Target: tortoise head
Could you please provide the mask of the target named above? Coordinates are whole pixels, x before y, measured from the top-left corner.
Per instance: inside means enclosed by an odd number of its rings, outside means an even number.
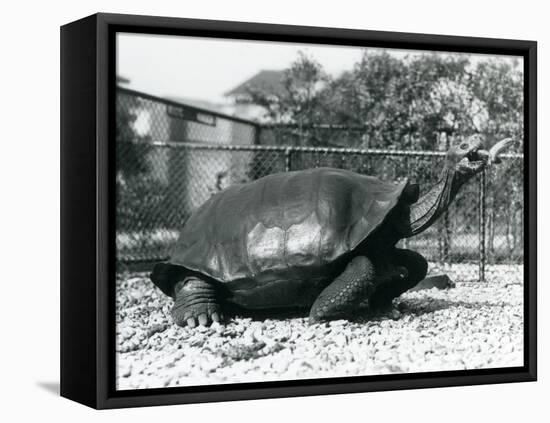
[[[476,134],[465,139],[450,148],[446,155],[446,166],[453,169],[460,175],[471,177],[483,170],[489,163],[490,153],[486,150],[482,149],[483,144],[483,136]]]

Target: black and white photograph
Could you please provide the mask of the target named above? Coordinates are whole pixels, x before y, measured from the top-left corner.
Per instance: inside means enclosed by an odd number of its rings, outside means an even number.
[[[45,2],[28,0],[6,3],[2,27],[3,141],[1,173],[3,182],[2,375],[2,421],[116,422],[251,423],[339,423],[348,420],[412,423],[545,422],[550,370],[543,362],[549,350],[550,294],[545,257],[550,255],[550,195],[544,195],[550,181],[550,118],[550,34],[544,2],[394,0],[378,2],[278,0],[272,3],[253,1],[90,0]]]
[[[524,60],[522,56],[130,33],[118,32],[116,40],[116,390],[125,390],[504,368],[524,367],[524,227]]]

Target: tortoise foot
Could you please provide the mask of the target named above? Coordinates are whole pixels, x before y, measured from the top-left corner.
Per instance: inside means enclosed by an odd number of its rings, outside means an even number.
[[[351,317],[344,314],[326,316],[319,313],[310,313],[308,317],[308,325],[313,325],[319,323],[323,323],[328,322],[332,320],[352,320]]]
[[[215,291],[211,285],[197,278],[190,278],[176,285],[175,302],[171,314],[175,323],[180,326],[188,326],[192,328],[199,326],[208,326],[214,322],[220,323],[224,323],[224,316],[217,300]]]
[[[403,315],[402,311],[398,309],[398,307],[391,302],[390,303],[377,305],[375,308],[371,309],[371,312],[373,316],[385,319],[399,320]]]
[[[222,324],[224,321],[224,317],[219,308],[206,307],[208,308],[199,308],[187,310],[183,313],[180,313],[176,310],[172,310],[172,316],[175,323],[180,326],[188,326],[191,328],[198,326],[209,326],[215,322]]]

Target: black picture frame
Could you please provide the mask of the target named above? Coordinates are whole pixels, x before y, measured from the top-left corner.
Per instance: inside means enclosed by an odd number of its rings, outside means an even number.
[[[536,317],[536,172],[537,43],[533,41],[527,41],[280,25],[99,13],[68,24],[61,28],[61,395],[94,408],[112,408],[328,394],[530,381],[537,378]],[[121,391],[114,390],[115,355],[114,336],[114,275],[115,271],[114,226],[114,152],[115,36],[117,32],[198,36],[240,39],[430,50],[457,52],[518,55],[524,57],[525,141],[525,253],[525,307],[524,366],[511,368],[287,381]]]

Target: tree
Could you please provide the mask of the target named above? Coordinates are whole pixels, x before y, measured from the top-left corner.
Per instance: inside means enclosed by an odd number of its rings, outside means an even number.
[[[283,88],[281,92],[267,92],[257,89],[251,88],[247,91],[251,97],[251,102],[264,107],[266,111],[263,118],[270,124],[286,128],[275,135],[276,141],[283,141],[287,144],[295,144],[322,145],[323,143],[314,127],[326,123],[327,104],[324,95],[324,88],[330,79],[319,63],[301,51],[297,59],[284,72],[282,84]]]
[[[137,118],[136,114],[133,110],[140,100],[134,97],[119,94],[116,103],[116,158],[118,178],[128,178],[147,171],[146,153],[145,146],[137,144],[137,142],[143,142],[147,141],[147,137],[140,136],[136,132],[133,125]]]
[[[524,110],[523,105],[524,101],[523,94],[523,73],[517,61],[512,62],[492,59],[478,62],[473,75],[470,86],[475,96],[484,104],[487,111],[486,119],[480,124],[480,131],[485,134],[487,138],[491,142],[507,137],[514,137],[519,141],[516,147],[517,151],[522,151],[523,143],[523,118]]]
[[[487,111],[487,116],[480,124],[480,130],[490,144],[507,137],[512,137],[518,141],[515,146],[517,152],[523,151],[524,110],[523,85],[523,74],[519,61],[506,61],[490,59],[478,63],[475,69],[475,76],[471,82],[472,90],[477,98],[483,103]],[[507,247],[506,257],[512,257],[521,253],[524,241],[523,234],[523,186],[522,169],[516,160],[505,162],[499,169],[494,171],[499,173],[499,178],[489,178],[492,184],[487,190],[487,207],[488,211],[487,228],[489,242],[488,247],[489,259],[496,260],[495,242],[504,239]],[[505,202],[502,196],[503,191],[507,193]]]
[[[139,98],[119,93],[116,104],[116,170],[117,206],[117,230],[140,230],[153,225],[153,220],[145,214],[150,210],[158,210],[161,198],[156,181],[152,177],[148,162],[148,154],[151,148],[147,143],[148,137],[140,136],[134,129],[133,125],[137,117],[134,111],[139,104]]]
[[[360,140],[354,140],[356,145],[350,146],[363,147],[385,148],[395,145],[396,131],[400,131],[400,122],[404,117],[399,103],[397,99],[398,91],[406,71],[404,63],[386,52],[372,54],[367,51],[351,71],[345,72],[328,86],[324,94],[328,104],[329,116],[332,122],[343,125],[355,125],[363,128],[363,135]]]

